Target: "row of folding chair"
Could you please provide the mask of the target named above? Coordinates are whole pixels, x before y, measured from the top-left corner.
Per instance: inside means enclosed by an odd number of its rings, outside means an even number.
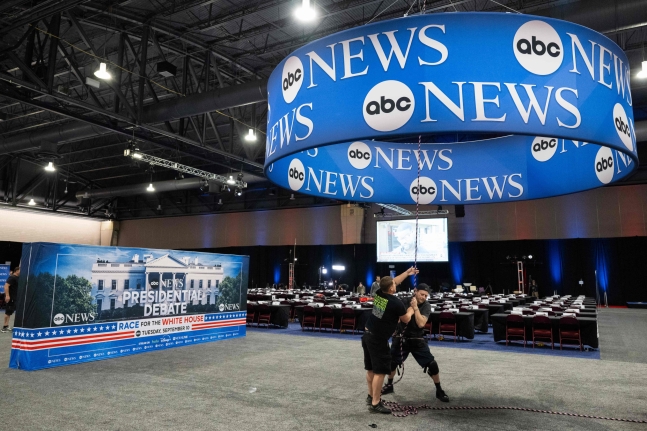
[[[573,343],[564,343],[571,341],[576,341],[581,351],[583,350],[580,327],[576,318],[570,316],[560,317],[559,324],[559,337],[560,351],[564,344],[575,344]],[[554,347],[554,341],[551,320],[545,316],[534,316],[532,322],[532,341],[534,349],[537,340],[550,341],[552,350]],[[523,340],[524,348],[527,344],[525,325],[523,317],[519,315],[511,315],[506,316],[506,346],[512,338]]]

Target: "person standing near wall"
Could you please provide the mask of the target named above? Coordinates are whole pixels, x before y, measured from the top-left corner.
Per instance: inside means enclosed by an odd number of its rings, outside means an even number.
[[[375,295],[380,288],[380,276],[377,276],[375,281],[372,283],[370,292],[370,296],[375,296]]]
[[[4,333],[8,332],[9,328],[8,328],[10,317],[15,311],[15,299],[17,298],[18,282],[18,278],[20,274],[20,268],[19,266],[14,269],[12,276],[11,274],[6,281],[4,288],[5,288],[5,302],[6,300],[4,323],[1,332]]]

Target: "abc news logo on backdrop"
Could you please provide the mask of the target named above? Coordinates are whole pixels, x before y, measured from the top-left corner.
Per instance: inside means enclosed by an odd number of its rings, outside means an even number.
[[[628,117],[624,108],[620,103],[616,103],[613,110],[613,124],[616,131],[619,137],[622,142],[630,151],[634,151],[634,136],[632,136],[632,131],[630,127]]]
[[[601,147],[598,151],[595,158],[594,165],[595,172],[597,177],[601,183],[606,184],[610,183],[613,179],[614,173],[614,161],[612,151],[609,147]]]
[[[54,316],[53,321],[56,326],[60,325],[64,323],[86,323],[91,322],[95,320],[95,313],[83,313],[65,314],[59,313]]]
[[[410,88],[402,82],[393,80],[388,80],[376,84],[368,93],[365,98],[363,105],[363,114],[366,124],[374,130],[382,132],[388,132],[396,130],[405,125],[412,117],[415,106],[415,101],[414,96]]]
[[[558,141],[556,138],[546,137],[536,137],[533,141],[531,145],[531,151],[532,155],[537,161],[541,162],[545,162],[551,159],[554,155],[556,151],[558,145]]]
[[[347,155],[349,163],[356,169],[363,169],[367,168],[370,164],[372,159],[372,153],[370,147],[366,143],[358,141],[359,142],[353,142],[348,148]]]
[[[281,84],[283,97],[286,103],[291,103],[296,97],[302,85],[304,76],[304,69],[303,64],[299,58],[294,56],[288,58],[284,64],[282,74],[282,82]]]
[[[437,187],[435,182],[429,177],[421,176],[419,179],[417,178],[413,180],[409,187],[410,195],[414,203],[417,202],[422,205],[430,204],[434,201],[437,195]]]
[[[301,189],[305,181],[305,169],[303,163],[298,159],[293,159],[290,164],[288,168],[288,183],[291,190],[296,191]]]
[[[564,55],[563,52],[563,45],[560,37],[553,27],[547,23],[538,20],[534,20],[525,23],[517,30],[513,42],[513,51],[516,58],[520,65],[528,71],[536,75],[548,75],[553,73],[558,70],[562,63]]]

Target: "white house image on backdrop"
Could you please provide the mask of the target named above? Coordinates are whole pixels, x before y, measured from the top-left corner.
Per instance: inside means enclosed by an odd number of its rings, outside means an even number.
[[[218,263],[207,265],[200,264],[197,256],[193,260],[186,256],[179,260],[168,254],[162,256],[156,259],[150,254],[145,254],[142,261],[139,255],[135,254],[130,262],[110,262],[98,259],[92,268],[92,289],[91,294],[97,305],[97,311],[134,306],[132,301],[123,302],[123,292],[129,290],[133,292],[142,292],[161,289],[167,291],[177,290],[202,291],[202,300],[193,300],[192,305],[205,304],[215,304],[219,293],[219,287],[224,277],[222,265]]]

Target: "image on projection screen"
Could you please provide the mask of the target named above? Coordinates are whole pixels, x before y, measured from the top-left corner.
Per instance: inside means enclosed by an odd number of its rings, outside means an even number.
[[[416,233],[415,228],[415,220],[391,220],[377,222],[377,262],[413,262],[414,258]],[[422,262],[448,262],[448,243],[447,222],[446,218],[418,220],[418,248],[417,261]]]

